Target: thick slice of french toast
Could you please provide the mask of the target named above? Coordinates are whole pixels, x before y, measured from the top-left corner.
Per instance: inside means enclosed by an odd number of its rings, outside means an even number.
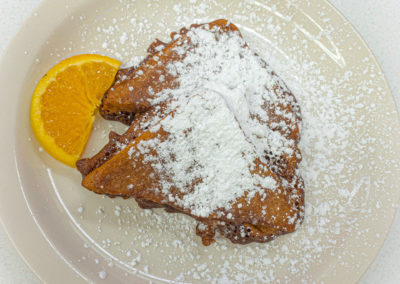
[[[300,109],[294,96],[283,82],[260,56],[250,50],[236,26],[225,20],[217,20],[211,23],[191,26],[171,35],[171,42],[166,43],[156,40],[148,49],[149,54],[139,66],[120,70],[113,85],[103,97],[100,112],[106,119],[118,120],[131,126],[124,135],[110,132],[109,141],[100,152],[91,158],[78,161],[77,166],[84,178],[82,184],[88,189],[100,194],[135,198],[141,208],[163,208],[167,211],[187,214],[199,221],[196,231],[205,245],[212,244],[216,230],[235,243],[266,242],[282,234],[293,232],[304,219],[304,184],[297,168],[302,156],[298,147],[301,118]],[[219,165],[224,165],[232,171],[232,177]],[[234,151],[246,144],[242,153]],[[222,119],[218,113],[226,113]]]

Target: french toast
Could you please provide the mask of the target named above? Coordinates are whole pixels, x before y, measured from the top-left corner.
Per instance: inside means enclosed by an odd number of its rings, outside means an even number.
[[[171,42],[166,43],[156,40],[148,49],[149,54],[139,66],[120,70],[113,85],[103,97],[100,112],[105,119],[117,120],[131,126],[122,136],[111,131],[108,144],[94,157],[77,161],[77,167],[83,176],[83,186],[97,193],[111,196],[134,197],[141,208],[162,208],[171,213],[184,213],[199,221],[196,232],[202,239],[204,245],[212,244],[216,232],[236,243],[265,242],[295,230],[304,218],[304,184],[297,168],[302,156],[298,147],[300,137],[301,113],[295,97],[282,81],[262,59],[247,46],[237,27],[225,20],[217,20],[208,24],[194,25],[171,34]],[[237,85],[234,79],[242,74],[231,70],[232,65],[222,66],[220,73],[217,61],[210,69],[195,66],[214,64],[212,56],[205,60],[209,51],[214,52],[222,65],[229,60],[222,52],[227,52],[237,66],[245,56],[249,75]],[[232,172],[241,172],[230,190],[224,184],[230,182],[227,172],[209,157],[218,157],[220,164],[232,166]],[[237,142],[247,150],[232,158],[232,146]],[[193,133],[217,144],[219,148],[215,149],[197,138]],[[243,185],[240,180],[240,175],[251,176]],[[225,43],[232,44],[234,51],[224,50]],[[222,137],[232,132],[238,134],[228,139]],[[222,122],[218,113],[224,113],[226,122]],[[205,155],[200,149],[211,149]],[[199,202],[205,198],[212,198],[207,202]],[[198,113],[194,119],[190,113]],[[214,126],[218,121],[220,128]],[[227,122],[236,127],[227,126]],[[247,166],[242,166],[245,159]],[[215,184],[213,179],[220,180]],[[183,137],[190,138],[187,142]],[[251,69],[254,64],[257,68]]]
[[[171,153],[163,154],[166,146],[163,145],[166,140],[178,141],[178,137],[182,137],[187,129],[181,131],[169,132],[165,131],[160,125],[166,119],[175,116],[173,111],[147,130],[137,132],[137,137],[117,154],[105,163],[88,174],[83,180],[83,186],[97,193],[112,196],[133,197],[138,200],[142,207],[145,203],[145,208],[154,207],[164,207],[169,212],[180,212],[191,216],[213,230],[217,229],[228,238],[235,242],[242,243],[250,241],[266,241],[277,235],[293,231],[298,223],[294,220],[300,220],[301,210],[301,195],[294,194],[292,189],[284,188],[275,174],[262,162],[258,158],[248,165],[252,178],[256,180],[259,179],[263,181],[255,184],[253,189],[245,189],[228,206],[214,208],[207,216],[203,216],[204,207],[196,208],[196,201],[186,197],[191,195],[201,180],[185,185],[185,191],[174,186],[173,182],[176,172],[163,167],[167,162],[162,159],[168,159]],[[195,128],[202,123],[204,128],[211,128],[215,118],[208,116],[208,120],[194,121],[193,127],[190,131],[199,131]],[[196,96],[189,99],[188,104],[200,108],[208,105],[200,99],[195,102]],[[245,226],[248,237],[235,235],[235,227]],[[180,139],[180,147],[190,150],[192,139]],[[187,159],[191,161],[182,169],[186,174],[195,164],[195,159]],[[208,244],[213,240],[208,232],[203,238],[203,243]],[[143,150],[143,142],[157,140],[156,144],[150,143],[147,149]],[[233,164],[234,160],[229,160],[229,155],[223,157],[225,161]],[[172,183],[168,190],[163,190],[163,185]],[[221,101],[217,111],[223,112]],[[198,228],[197,233],[203,237],[204,233]],[[188,203],[177,202],[177,200],[184,200],[189,199]],[[253,146],[249,143],[249,151],[254,151]],[[252,229],[252,235],[250,236],[246,228]],[[271,187],[261,187],[261,183],[267,184]],[[232,140],[228,138],[224,141],[229,144]],[[233,116],[230,123],[235,124]],[[211,156],[218,153],[210,151]],[[231,135],[240,136],[232,131]],[[241,131],[239,125],[235,129]],[[229,120],[229,114],[224,119]],[[148,157],[157,157],[154,160]],[[195,194],[196,200],[200,197]],[[222,148],[229,145],[221,145]]]

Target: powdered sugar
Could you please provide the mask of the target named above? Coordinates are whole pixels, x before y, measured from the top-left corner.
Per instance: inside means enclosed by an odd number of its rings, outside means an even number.
[[[272,131],[269,124],[270,116],[265,108],[265,104],[274,105],[288,103],[285,99],[279,98],[273,89],[277,87],[278,77],[273,75],[271,70],[262,59],[255,55],[253,51],[245,45],[244,41],[237,32],[231,32],[219,34],[202,28],[195,28],[188,32],[189,43],[176,48],[180,54],[185,54],[184,61],[172,62],[168,68],[179,76],[179,89],[173,92],[184,94],[196,92],[200,93],[209,90],[213,91],[223,98],[242,128],[246,135],[256,147],[260,156],[269,151],[279,156],[282,152],[290,152],[290,147],[293,146],[293,141],[289,141],[277,131]],[[287,117],[292,124],[283,122],[282,128],[290,128],[296,122],[292,112],[278,113],[280,109],[276,108],[272,111],[277,115]],[[279,92],[288,91],[283,83],[279,82],[281,89],[275,90]],[[166,93],[170,94],[172,92],[167,90]],[[196,47],[191,49],[192,44]]]
[[[250,172],[257,155],[253,146],[245,136],[233,114],[226,105],[224,99],[214,92],[208,91],[190,98],[182,107],[178,107],[174,115],[168,117],[161,121],[162,128],[169,133],[169,137],[165,142],[143,141],[139,145],[157,149],[158,156],[148,156],[148,162],[155,163],[162,163],[162,173],[168,173],[172,175],[161,181],[163,192],[168,195],[169,187],[175,186],[185,193],[182,199],[172,196],[176,203],[184,208],[190,209],[192,214],[202,217],[206,217],[212,212],[218,208],[230,209],[230,204],[246,192],[251,193],[255,191],[260,192],[260,183],[267,189],[275,189],[278,185],[272,177],[253,176]],[[198,181],[192,190],[192,183]],[[168,182],[168,178],[172,180],[172,184]],[[181,98],[180,103],[184,103]]]
[[[296,140],[290,134],[297,126],[296,114],[289,106],[291,97],[283,94],[289,91],[264,61],[247,46],[238,31],[220,32],[219,27],[192,27],[187,33],[187,37],[181,39],[179,34],[173,38],[179,42],[173,51],[183,59],[170,62],[168,66],[169,73],[176,77],[179,84],[178,88],[161,90],[151,102],[155,104],[167,99],[173,99],[169,107],[174,113],[149,130],[156,132],[160,126],[169,134],[167,141],[151,140],[142,141],[138,146],[142,154],[150,153],[150,149],[157,149],[157,156],[147,156],[146,161],[150,162],[161,178],[162,193],[169,195],[170,187],[176,187],[186,195],[181,199],[171,195],[168,199],[185,208],[190,209],[192,214],[202,217],[206,217],[218,208],[230,209],[231,203],[246,192],[251,197],[256,192],[260,192],[260,185],[268,189],[274,189],[278,186],[275,177],[264,177],[250,174],[254,161],[258,158],[270,165],[263,157],[269,158],[295,155]],[[293,100],[292,106],[297,107]]]

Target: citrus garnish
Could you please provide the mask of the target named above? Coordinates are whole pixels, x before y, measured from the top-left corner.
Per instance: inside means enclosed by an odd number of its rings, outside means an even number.
[[[112,84],[122,62],[105,56],[90,54],[84,54],[68,58],[60,62],[48,71],[39,82],[33,94],[30,112],[31,125],[34,133],[41,146],[54,158],[69,166],[74,167],[76,162],[80,157],[89,138],[96,112],[102,97]]]

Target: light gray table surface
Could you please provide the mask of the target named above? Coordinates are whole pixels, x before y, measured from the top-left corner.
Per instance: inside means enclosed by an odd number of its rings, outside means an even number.
[[[400,0],[329,0],[333,5],[340,10],[357,29],[372,50],[381,66],[388,80],[398,106],[400,106]],[[391,284],[400,283],[400,210],[398,210],[389,234],[377,258],[359,282],[363,284],[387,283]],[[0,0],[0,54],[2,54],[7,45],[25,20],[39,4],[42,0]],[[41,283],[20,257],[0,225],[0,283]]]

